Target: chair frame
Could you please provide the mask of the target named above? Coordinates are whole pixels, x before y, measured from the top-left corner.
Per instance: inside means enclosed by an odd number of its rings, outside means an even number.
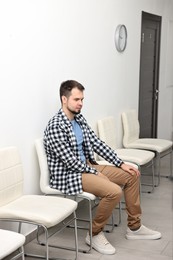
[[[173,144],[167,149],[162,152],[158,152],[154,147],[151,148],[143,147],[140,145],[135,147],[130,145],[131,144],[126,145],[124,139],[123,141],[124,147],[129,148],[145,150],[150,151],[155,153],[155,158],[154,163],[155,167],[157,170],[158,174],[156,175],[154,175],[158,177],[158,180],[156,184],[155,185],[156,187],[159,186],[160,182],[161,174],[160,170],[161,166],[161,159],[166,156],[170,154],[170,176],[165,176],[168,177],[172,177],[173,175]],[[126,112],[123,112],[122,115],[122,122],[124,130],[124,134],[125,132],[125,123],[127,120]],[[136,124],[138,128],[140,128],[138,118],[137,119]],[[131,109],[131,111],[135,113],[137,112],[133,109]],[[142,139],[139,137],[138,135],[138,139]],[[152,137],[151,139],[153,139]],[[125,137],[125,134],[124,135]]]
[[[78,246],[77,227],[77,221],[76,214],[77,213],[73,212],[73,218],[72,218],[65,224],[63,221],[64,226],[60,229],[52,233],[54,234],[49,234],[49,231],[47,227],[41,223],[38,223],[21,219],[1,218],[0,217],[0,221],[8,222],[13,223],[11,222],[17,223],[19,224],[18,229],[18,233],[21,233],[22,224],[26,224],[33,225],[37,227],[37,240],[40,245],[44,245],[46,248],[46,254],[45,256],[41,255],[38,255],[25,252],[24,255],[26,256],[30,256],[35,258],[39,258],[48,260],[52,258],[49,257],[49,247],[53,247],[67,250],[71,250],[74,251],[74,249],[70,247],[60,246],[51,246],[53,245],[49,244],[48,239],[55,234],[60,232],[66,227],[68,227],[74,220],[75,224],[74,226],[75,228],[75,252],[76,250],[75,260],[77,260],[78,256]],[[40,227],[42,228],[44,232],[45,242],[40,242],[39,240],[39,236],[38,231],[40,228]],[[62,260],[62,258],[57,258],[55,259],[60,259]]]
[[[145,150],[150,151],[155,153],[155,157],[153,162],[154,164],[154,170],[157,171],[157,174],[155,174],[155,177],[159,178],[158,179],[156,183],[155,178],[154,179],[155,183],[155,187],[158,187],[160,184],[161,177],[164,177],[169,178],[173,177],[173,147],[170,147],[170,148],[160,153],[157,151],[156,151],[149,149],[142,149]],[[170,175],[165,176],[161,175],[160,168],[161,170],[161,159],[165,157],[165,156],[169,155],[170,155]]]
[[[44,171],[48,171],[48,167],[47,162],[46,155],[43,144],[43,138],[39,138],[35,140],[35,144],[40,170],[40,187],[42,192],[47,196],[53,196],[51,195],[57,196],[61,196],[74,199],[76,201],[84,200],[87,201],[88,205],[88,211],[89,219],[82,219],[77,217],[77,222],[83,221],[84,222],[89,222],[89,223],[90,245],[88,250],[79,248],[78,249],[79,252],[88,253],[90,253],[92,249],[92,219],[93,221],[92,213],[93,209],[97,206],[96,200],[96,196],[87,192],[84,192],[80,194],[74,195],[67,195],[62,193],[58,190],[54,189],[49,186],[49,181],[44,179],[42,175]],[[111,228],[104,231],[107,232],[111,232],[113,231],[115,226],[118,226],[121,222],[121,206],[119,206],[119,218],[118,223],[114,224],[114,218],[113,213],[111,219],[111,224],[106,224],[111,226]],[[77,225],[78,230],[79,229],[84,229],[89,230],[86,227]],[[46,165],[43,165],[45,162],[46,159]],[[43,155],[44,157],[44,163],[43,161]],[[48,176],[48,174],[43,174]],[[73,227],[72,225],[68,227]],[[48,186],[48,191],[47,189]],[[93,205],[94,202],[94,207]],[[40,155],[41,152],[41,156]]]

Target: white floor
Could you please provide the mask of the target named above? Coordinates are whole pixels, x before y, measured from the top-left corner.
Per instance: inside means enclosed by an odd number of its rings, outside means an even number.
[[[117,250],[116,255],[103,255],[93,250],[89,254],[79,253],[78,260],[83,260],[87,259],[92,260],[111,260],[115,259],[120,260],[173,260],[173,188],[173,181],[165,177],[162,176],[160,186],[155,188],[154,192],[150,194],[146,193],[142,193],[141,204],[143,212],[142,219],[143,224],[162,233],[162,238],[158,240],[145,240],[131,241],[125,239],[126,225],[126,213],[123,209],[122,216],[122,221],[120,225],[114,229],[113,233],[105,233],[107,238]],[[68,228],[62,233],[60,241],[57,237],[51,238],[55,241],[67,245],[73,245],[74,240],[73,233],[73,229]],[[52,248],[49,256],[62,259],[74,259],[74,252]],[[30,250],[32,252],[40,251],[44,252],[44,247],[38,246],[35,239],[26,246],[26,251]],[[162,159],[162,167],[161,174],[165,176],[169,174],[169,157]],[[86,230],[79,230],[78,233],[79,243],[79,247],[86,248],[85,241]],[[77,213],[80,214],[85,215],[86,209],[85,205],[81,204]],[[26,260],[30,260],[35,259],[30,257],[26,257]],[[118,213],[116,209],[116,214]]]

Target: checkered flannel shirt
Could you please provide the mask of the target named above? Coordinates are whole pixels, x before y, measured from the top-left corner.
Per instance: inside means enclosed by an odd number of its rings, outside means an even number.
[[[89,166],[86,162],[81,161],[76,138],[72,128],[72,125],[70,121],[66,116],[61,108],[49,122],[45,130],[44,135],[44,145],[47,156],[47,159],[50,176],[50,185],[51,187],[59,190],[63,193],[71,195],[82,193],[82,185],[81,176],[83,172],[90,174],[97,174],[96,169]],[[83,149],[86,160],[88,160],[95,163],[94,152],[105,159],[107,161],[117,166],[121,165],[122,161],[113,150],[97,137],[93,130],[90,128],[85,119],[81,114],[75,115],[75,119],[81,127],[83,134]]]

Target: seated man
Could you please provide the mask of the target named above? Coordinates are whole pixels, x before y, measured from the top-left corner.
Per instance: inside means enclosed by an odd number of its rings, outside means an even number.
[[[94,249],[103,254],[115,254],[115,249],[107,240],[103,232],[104,227],[112,213],[113,210],[119,202],[122,194],[122,190],[120,186],[124,186],[124,194],[126,206],[128,226],[126,236],[127,239],[157,239],[161,238],[161,233],[149,229],[140,223],[141,211],[139,193],[139,171],[135,168],[123,162],[112,149],[97,137],[87,123],[81,112],[84,96],[84,87],[79,83],[73,80],[69,80],[62,83],[60,87],[60,96],[62,107],[49,122],[44,133],[44,144],[47,157],[50,174],[50,183],[51,187],[59,190],[63,193],[71,195],[82,193],[83,191],[91,193],[101,198],[100,202],[97,208],[96,214],[93,220],[92,229],[93,242],[92,245]],[[106,165],[99,165],[95,162],[94,153],[96,153],[114,166]],[[90,237],[87,233],[86,242],[90,246]]]

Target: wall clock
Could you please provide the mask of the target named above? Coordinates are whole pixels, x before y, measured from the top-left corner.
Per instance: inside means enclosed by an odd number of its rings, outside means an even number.
[[[115,39],[114,37],[116,49],[120,52],[123,52],[125,50],[127,43],[127,30],[125,25],[124,24],[120,24],[116,27],[115,34]]]

